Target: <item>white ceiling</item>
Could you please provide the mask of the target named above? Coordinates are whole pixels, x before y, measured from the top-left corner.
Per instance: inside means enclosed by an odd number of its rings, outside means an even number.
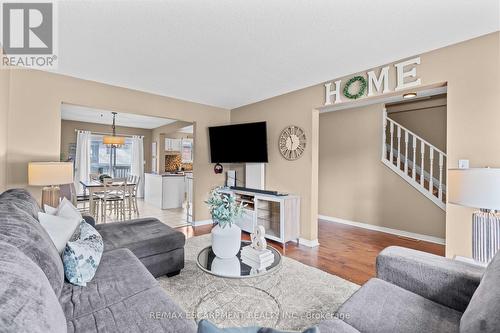
[[[59,40],[59,66],[57,72],[73,76],[226,108],[237,107],[369,68],[499,30],[499,0],[386,0],[382,1],[358,0],[167,0],[129,1],[94,0],[89,1],[61,1],[58,6]]]
[[[112,115],[111,111],[97,109],[74,105],[68,104],[62,104],[61,109],[61,119],[109,125],[111,129],[112,119]],[[151,129],[166,125],[175,122],[176,120],[125,113],[118,113],[116,116],[116,126],[132,127],[136,128]]]

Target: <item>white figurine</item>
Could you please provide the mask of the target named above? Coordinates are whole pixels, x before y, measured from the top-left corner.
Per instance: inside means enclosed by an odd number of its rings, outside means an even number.
[[[251,247],[257,250],[265,250],[267,247],[267,243],[265,237],[265,228],[261,225],[259,225],[255,227],[254,231],[251,235],[251,240],[252,242]]]

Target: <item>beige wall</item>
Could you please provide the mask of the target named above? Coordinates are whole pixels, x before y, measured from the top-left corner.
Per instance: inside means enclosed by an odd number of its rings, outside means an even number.
[[[311,148],[314,139],[313,127],[317,121],[313,116],[312,111],[323,98],[323,91],[320,85],[310,88],[287,94],[232,110],[231,119],[232,123],[259,121],[267,120],[269,162],[266,166],[266,189],[297,194],[301,196],[301,237],[311,240],[317,239],[317,225],[316,221],[317,209],[316,195],[311,186],[314,173],[317,169],[317,158]],[[278,139],[281,132],[285,127],[292,124],[299,125],[305,130],[308,145],[302,157],[295,161],[288,161],[281,156],[278,149]],[[244,149],[244,143],[241,148]]]
[[[26,167],[28,161],[59,159],[60,131],[59,110],[62,102],[110,110],[171,118],[195,123],[195,216],[197,220],[209,217],[203,201],[207,192],[212,186],[223,183],[224,175],[214,175],[209,159],[207,126],[225,124],[230,120],[236,122],[267,120],[269,128],[270,162],[267,166],[267,187],[299,194],[302,198],[301,227],[302,238],[317,239],[317,178],[317,145],[310,145],[301,159],[290,163],[280,157],[277,147],[278,135],[282,128],[290,124],[302,126],[313,143],[317,138],[317,115],[310,110],[324,104],[324,88],[322,84],[300,90],[233,110],[230,116],[228,111],[217,108],[64,76],[37,71],[16,70],[11,72],[7,140],[7,186],[25,186],[27,178]],[[448,83],[447,136],[448,167],[455,167],[459,159],[470,159],[472,166],[500,167],[500,155],[495,153],[500,140],[500,132],[497,128],[500,118],[500,64],[500,34],[499,32],[420,55],[421,63],[418,67],[418,74],[423,84]],[[471,209],[448,205],[446,216],[447,255],[471,255]],[[394,69],[391,67],[392,89],[394,84]],[[26,133],[37,133],[36,139]]]
[[[381,162],[381,144],[383,103],[321,114],[319,125],[319,214],[384,227],[442,238],[445,238],[445,212],[415,189]]]
[[[61,137],[60,107],[62,102],[119,112],[139,114],[195,122],[195,160],[194,169],[196,176],[194,180],[194,208],[195,220],[209,219],[208,210],[203,202],[212,187],[222,184],[224,180],[223,175],[215,175],[209,159],[207,126],[225,124],[229,122],[229,111],[223,109],[161,96],[46,72],[30,70],[12,70],[10,85],[10,105],[8,118],[7,175],[7,187],[23,187],[27,185],[27,165],[29,161],[59,160]],[[36,188],[31,190],[39,196],[40,189]]]
[[[10,70],[5,70],[0,70],[0,193],[6,189],[6,177],[7,155],[7,122],[9,102],[9,90]]]
[[[110,133],[110,125],[65,120],[61,120],[61,153],[64,159],[68,159],[68,154],[69,144],[76,143],[76,138],[77,136],[75,130],[85,130],[96,133]],[[144,148],[145,168],[145,172],[151,172],[151,148],[152,130],[147,129],[117,126],[116,129],[116,134],[121,135],[130,136],[135,135],[144,137]]]
[[[500,167],[500,155],[494,153],[500,141],[500,132],[497,128],[500,118],[500,65],[500,32],[491,34],[423,54],[417,72],[423,86],[447,82],[447,139],[448,167],[455,167],[460,159],[470,159],[472,166],[483,166]],[[314,218],[306,219],[307,214],[315,215],[314,202],[308,203],[311,194],[318,191],[310,174],[313,163],[311,158],[313,153],[312,149],[307,149],[305,155],[300,160],[293,162],[286,161],[280,157],[276,145],[279,132],[286,125],[295,124],[303,127],[310,136],[312,128],[311,108],[320,107],[324,104],[324,85],[320,84],[233,110],[231,114],[232,122],[262,120],[269,121],[270,162],[267,166],[267,187],[299,194],[302,198],[302,236],[313,238],[317,223]],[[449,204],[447,208],[446,219],[446,247],[447,255],[471,255],[471,209]],[[391,67],[390,72],[392,92],[395,84],[395,70]],[[342,78],[344,83],[355,74]]]

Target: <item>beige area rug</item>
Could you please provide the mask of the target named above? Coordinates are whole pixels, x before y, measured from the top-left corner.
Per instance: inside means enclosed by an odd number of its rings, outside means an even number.
[[[331,319],[340,305],[352,295],[360,286],[284,256],[281,265],[278,269],[266,275],[260,277],[241,279],[220,278],[203,272],[196,264],[196,257],[200,250],[210,244],[210,234],[188,239],[185,247],[186,255],[186,262],[185,267],[179,275],[171,278],[162,277],[158,280],[163,289],[190,315],[194,315],[198,319],[206,318],[222,327],[243,326],[264,326],[287,330],[300,330],[313,325],[325,319]]]

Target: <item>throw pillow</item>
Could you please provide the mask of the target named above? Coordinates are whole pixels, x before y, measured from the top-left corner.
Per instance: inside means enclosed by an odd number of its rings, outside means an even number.
[[[57,213],[57,217],[58,216],[69,218],[79,218],[81,222],[83,218],[80,212],[67,198],[63,198],[59,205]]]
[[[50,205],[45,204],[44,207],[45,213],[62,217],[69,218],[79,218],[81,221],[83,217],[80,212],[68,199],[64,197],[59,204],[57,208],[49,206]]]
[[[51,215],[46,213],[38,212],[38,218],[39,222],[48,234],[55,246],[59,253],[61,255],[67,243],[70,239],[78,227],[82,219],[74,218],[67,218]]]
[[[56,215],[58,209],[50,206],[46,204],[44,204],[44,209],[45,213],[52,215]]]
[[[197,333],[295,333],[288,331],[281,331],[270,328],[249,327],[243,328],[224,328],[222,329],[217,327],[217,326],[206,320],[201,320],[198,324],[198,328]],[[316,327],[310,327],[301,333],[320,333],[319,329]]]
[[[102,236],[90,225],[82,220],[79,229],[79,236],[69,241],[64,249],[63,258],[64,271],[67,279],[70,283],[81,286],[86,286],[86,283],[91,281],[94,276],[100,262],[104,248]]]

